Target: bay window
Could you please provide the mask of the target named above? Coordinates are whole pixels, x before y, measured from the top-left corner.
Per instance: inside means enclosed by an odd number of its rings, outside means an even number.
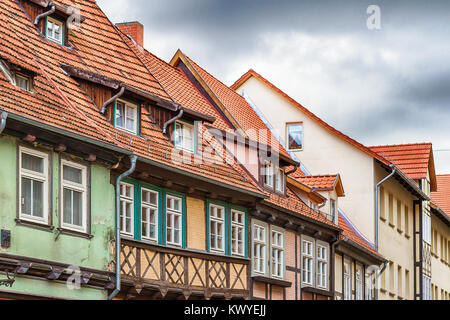
[[[326,246],[318,244],[317,247],[317,287],[321,288],[322,289],[327,289],[328,287],[328,249]]]
[[[178,246],[182,246],[182,199],[178,197],[168,195],[166,198],[166,239],[167,243]]]
[[[266,239],[266,230],[267,226],[260,223],[254,223],[253,226],[253,272],[260,274],[266,274],[266,263],[265,265],[266,257],[267,244]]]
[[[87,232],[87,215],[88,207],[87,198],[88,200],[87,191],[87,167],[83,165],[62,159],[61,162],[61,175],[60,173],[61,196],[62,228],[69,229],[75,231]]]
[[[223,207],[211,204],[210,207],[210,248],[212,251],[225,252],[225,208]]]
[[[49,185],[49,172],[48,168],[49,158],[48,154],[31,149],[20,147],[19,150],[19,179],[20,219],[29,220],[35,222],[47,224],[49,222],[48,213],[48,207],[49,199],[48,195]]]
[[[231,253],[237,255],[244,256],[245,252],[245,213],[236,210],[232,210],[231,213]]]
[[[271,276],[278,278],[284,278],[284,232],[276,230],[272,230],[271,233]]]
[[[314,245],[312,241],[306,240],[304,239],[302,242],[302,280],[303,284],[307,285],[312,286],[314,285],[313,281],[314,267],[314,249],[313,247]]]

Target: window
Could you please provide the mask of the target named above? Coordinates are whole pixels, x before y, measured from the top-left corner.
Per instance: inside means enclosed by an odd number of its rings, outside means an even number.
[[[405,288],[404,295],[405,299],[409,299],[410,297],[410,282],[409,284],[410,279],[409,270],[405,270]]]
[[[273,169],[273,164],[267,161],[266,160],[264,167],[264,184],[269,187],[273,188],[274,184]]]
[[[266,239],[266,226],[260,224],[254,223],[253,228],[253,272],[261,274],[265,274],[266,270],[265,266],[266,256],[266,250],[267,246]]]
[[[295,124],[287,124],[287,135],[288,151],[295,151],[302,150],[303,148],[303,124],[301,123],[297,123]]]
[[[178,197],[170,196],[168,195],[166,198],[166,225],[167,223],[166,232],[166,239],[167,243],[178,246],[182,246],[182,199]]]
[[[373,283],[374,275],[372,274],[366,273],[365,278],[365,296],[366,300],[373,300],[374,297],[373,292]]]
[[[402,268],[403,267],[399,266],[397,268],[397,293],[398,297],[403,297],[403,277],[403,273]]]
[[[336,222],[337,213],[337,209],[336,200],[332,199],[330,199],[330,221]]]
[[[20,209],[20,218],[26,220],[48,224],[48,185],[49,181],[48,164],[49,159],[48,154],[29,149],[20,146],[19,150],[20,156],[19,155],[20,181],[19,189]]]
[[[231,213],[231,250],[232,254],[244,256],[245,252],[245,213],[236,210],[232,210]]]
[[[303,240],[302,243],[302,265],[303,269],[302,276],[302,283],[308,285],[313,286],[313,272],[314,274],[313,263],[314,259],[313,252],[314,254],[313,247],[313,241]]]
[[[352,299],[351,278],[351,270],[350,265],[348,262],[344,262],[344,300],[350,300]]]
[[[272,230],[271,235],[271,255],[272,259],[271,264],[271,272],[272,276],[279,278],[284,278],[284,233],[276,230]]]
[[[400,200],[398,200],[397,203],[397,230],[401,233],[403,232],[402,223],[402,204]]]
[[[16,86],[23,89],[27,91],[31,91],[31,84],[32,82],[31,77],[20,74],[16,74],[15,76],[15,80]]]
[[[280,169],[282,168],[277,168],[277,170],[275,176],[275,190],[279,192],[284,193],[284,185],[285,185],[284,181],[285,175],[284,170]]]
[[[61,200],[62,222],[62,227],[68,229],[75,231],[87,232],[87,213],[88,209],[87,196],[87,167],[83,165],[65,160],[61,160]]]
[[[189,124],[184,122],[177,121],[175,124],[174,137],[174,144],[176,147],[189,152],[193,153],[194,151],[195,144],[194,143],[194,136],[195,138],[194,129],[194,125]]]
[[[405,205],[404,210],[405,210],[404,214],[405,220],[404,218],[405,232],[405,236],[410,236],[410,231],[409,214],[409,207]]]
[[[210,248],[212,251],[225,252],[225,208],[220,206],[214,205],[210,205]]]
[[[424,209],[423,212],[422,217],[423,215],[423,231],[422,229],[423,235],[423,241],[427,243],[427,244],[431,244],[431,218],[426,209]]]
[[[326,289],[328,288],[328,248],[322,245],[317,245],[317,285],[319,288]]]
[[[394,227],[394,196],[391,194],[390,193],[388,197],[389,199],[389,222],[390,226]]]
[[[142,239],[154,241],[158,241],[158,219],[159,205],[158,192],[153,191],[142,187],[141,192],[141,235]]]
[[[380,219],[384,221],[386,221],[386,217],[385,196],[384,187],[381,186],[380,189]]]
[[[394,294],[396,292],[394,291],[395,285],[395,275],[394,262],[389,262],[389,289],[390,293]]]
[[[431,278],[425,275],[423,275],[423,300],[431,300]],[[437,291],[436,294],[437,296]],[[437,297],[436,298],[437,300]]]
[[[118,128],[133,134],[137,134],[138,122],[138,110],[137,105],[127,102],[120,100],[116,100],[115,117],[115,126]]]
[[[356,297],[356,300],[364,300],[363,297],[363,281],[362,270],[359,268],[357,268],[355,276],[356,285],[356,289],[355,293]]]
[[[47,17],[46,28],[46,38],[58,44],[63,45],[64,29],[64,23],[51,17]]]
[[[120,188],[120,229],[122,233],[129,236],[133,236],[134,232],[134,186],[130,184],[125,183],[121,183]]]

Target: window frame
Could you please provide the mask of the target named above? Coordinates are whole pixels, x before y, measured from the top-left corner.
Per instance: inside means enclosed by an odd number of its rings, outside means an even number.
[[[120,226],[120,234],[126,237],[135,237],[135,213],[137,205],[136,204],[137,201],[136,196],[136,185],[133,184],[125,181],[122,181],[119,187],[121,188],[120,193],[120,204],[122,209],[122,201],[128,201],[129,203],[130,199],[131,199],[132,208],[131,213],[131,229],[130,233],[127,232],[122,230],[123,225],[121,223]],[[132,198],[122,195],[122,185],[124,186],[128,186],[132,187],[131,192],[131,197]],[[126,228],[126,220],[124,215],[123,221],[125,224],[125,230]],[[128,198],[123,200],[122,199],[122,198]],[[120,220],[117,222],[120,223]]]
[[[329,286],[329,272],[330,264],[329,245],[324,243],[320,241],[316,241],[316,270],[317,272],[315,273],[316,279],[316,287],[320,289],[328,290]],[[325,267],[325,274],[322,274],[321,269],[320,267],[319,269],[319,263],[326,266]],[[321,255],[319,255],[319,249],[324,249],[325,253],[325,257],[321,257]],[[325,280],[325,286],[322,285],[321,281],[319,281],[320,276],[321,277]]]
[[[230,231],[231,235],[230,239],[231,243],[231,254],[236,256],[240,256],[244,257],[245,256],[246,248],[246,213],[242,211],[235,209],[231,209],[231,226]],[[242,232],[242,252],[237,252],[233,251],[233,241],[237,241],[237,246],[235,247],[239,248],[239,239],[233,239],[234,234],[233,233],[233,227],[237,228],[238,232]],[[233,220],[233,213],[237,213],[238,215],[242,215],[242,224],[241,222],[237,222]]]
[[[209,232],[208,236],[209,244],[209,250],[212,252],[218,253],[225,254],[226,250],[226,215],[226,211],[225,206],[220,205],[213,203],[209,203]],[[222,236],[221,245],[222,249],[219,249],[217,240],[220,234],[216,234],[216,248],[213,248],[212,245],[211,240],[212,234],[211,225],[213,221],[217,224],[215,225],[221,225],[221,232]],[[218,209],[222,210],[222,218],[213,217],[211,213],[212,213],[212,208]]]
[[[357,265],[356,267],[355,274],[355,300],[364,300],[365,293],[364,290],[365,277],[363,268],[362,267]]]
[[[47,16],[45,22],[45,38],[56,44],[63,46],[65,45],[65,31],[66,33],[65,26],[66,26],[65,22],[55,17],[51,16]],[[49,35],[48,32],[48,23],[50,22],[54,25],[59,25],[61,28],[61,39],[54,38],[54,37]]]
[[[114,127],[122,131],[135,135],[139,135],[140,120],[140,109],[139,104],[123,98],[120,98],[115,100],[114,105],[114,111],[113,115]],[[126,128],[127,108],[131,108],[136,110],[135,128],[133,130]],[[119,126],[117,123],[117,104],[121,102],[124,106],[124,126]]]
[[[343,294],[344,300],[352,300],[352,272],[351,263],[347,261],[344,260],[343,267],[344,267],[343,272],[343,286],[344,284],[343,290]],[[346,272],[346,265],[348,268],[347,267],[348,272]]]
[[[14,76],[15,85],[19,88],[20,88],[28,92],[32,92],[33,85],[32,84],[33,79],[31,76],[21,73],[16,72]],[[18,85],[18,78],[22,78],[21,79],[26,81],[27,85],[26,89]]]
[[[160,198],[160,192],[156,190],[148,188],[144,186],[140,186],[140,201],[139,205],[140,211],[140,237],[142,241],[159,242],[160,222],[160,205],[161,207]],[[155,210],[156,212],[155,238],[144,236],[142,226],[144,222],[143,219],[143,208],[150,210]],[[147,204],[143,202],[143,192],[148,192],[151,194],[156,194],[156,205],[149,203]],[[150,233],[151,225],[150,216],[147,222],[148,229],[149,235]]]
[[[267,160],[264,160],[264,170],[263,181],[264,187],[268,188],[272,190],[274,189],[275,180],[274,173],[274,167],[273,163]],[[271,168],[271,170],[268,175],[268,168]],[[270,177],[270,181],[268,179],[268,177]],[[269,182],[271,182],[270,183],[266,183]]]
[[[304,123],[302,122],[289,122],[287,123],[286,124],[286,147],[287,151],[291,152],[293,151],[294,152],[303,151],[304,149]],[[302,142],[301,148],[297,148],[293,149],[290,148],[289,138],[290,134],[289,128],[292,126],[299,126],[297,125],[301,125],[302,129],[301,138],[301,144]]]
[[[180,196],[171,193],[165,195],[164,199],[165,207],[164,213],[165,221],[165,226],[164,230],[165,232],[164,236],[165,244],[171,246],[180,247],[184,248],[184,211],[185,213],[184,206],[184,198]],[[179,243],[173,241],[169,241],[167,237],[167,230],[169,229],[168,224],[168,218],[169,214],[179,217],[179,224],[180,228],[178,229],[179,235]],[[180,201],[180,210],[178,211],[171,209],[167,208],[167,201],[169,198]],[[172,232],[172,240],[175,239],[175,235]],[[174,225],[172,230],[177,230]]]
[[[302,237],[301,242],[301,254],[302,260],[301,258],[302,273],[301,278],[302,288],[303,286],[310,287],[315,287],[315,248],[316,248],[314,239],[307,237]],[[305,252],[304,243],[310,244],[311,248],[310,253]],[[308,267],[308,268],[311,267],[311,269],[306,271],[305,266],[305,258],[309,260]],[[310,274],[311,275],[307,278],[312,280],[311,281],[306,283],[305,278],[305,272]]]
[[[195,124],[187,122],[187,121],[178,120],[174,122],[173,131],[173,143],[176,148],[190,153],[195,153],[196,148],[197,144],[197,140],[198,132],[197,127]],[[181,131],[182,132],[184,132],[184,127],[188,127],[192,129],[192,149],[188,148],[184,145],[184,134],[182,135],[182,139],[181,146],[176,143],[177,139],[177,125],[182,126]]]
[[[285,253],[286,249],[285,244],[285,230],[276,226],[272,225],[270,229],[270,239],[269,237],[270,245],[270,255],[269,253],[270,262],[269,266],[271,279],[272,278],[284,280],[286,275],[285,268],[286,264],[285,263],[285,258],[286,254]],[[281,252],[281,259],[279,254],[278,257],[279,261],[275,264],[280,265],[281,271],[277,274],[274,273],[273,266],[274,261],[273,260],[273,254],[275,249],[280,255]],[[281,244],[273,244],[273,235],[274,233],[281,236]]]
[[[33,149],[20,145],[19,144],[17,164],[18,180],[18,217],[20,220],[43,225],[51,225],[51,217],[50,213],[51,203],[50,193],[52,182],[52,174],[50,165],[51,163],[51,157],[49,153]],[[43,193],[42,197],[43,203],[43,218],[31,216],[22,212],[22,177],[28,178],[29,180],[38,181],[43,183]],[[43,159],[43,173],[39,174],[30,170],[22,168],[22,155],[23,153]]]
[[[273,176],[273,181],[274,187],[273,187],[276,193],[277,192],[283,194],[285,193],[285,184],[286,186],[285,180],[286,182],[285,175],[285,171],[281,168],[277,166],[275,170],[276,171]],[[277,186],[277,181],[279,181],[279,186]]]
[[[268,273],[267,263],[268,253],[268,224],[264,222],[258,220],[252,219],[252,227],[251,231],[252,237],[252,274],[266,276]],[[264,240],[259,239],[255,239],[255,227],[259,228],[263,230]],[[262,261],[263,270],[255,270],[255,257],[259,257],[259,260],[263,260]],[[255,249],[256,245],[262,246],[264,249],[259,251],[263,253],[263,258],[256,254]]]
[[[59,179],[60,189],[60,226],[62,229],[72,231],[84,233],[88,233],[89,223],[89,198],[90,200],[89,193],[90,190],[89,185],[89,170],[88,166],[77,162],[61,158],[59,171],[60,175]],[[73,191],[82,193],[83,208],[82,209],[82,218],[83,224],[79,226],[67,223],[64,222],[64,189],[69,189]],[[65,166],[80,170],[82,175],[83,183],[79,184],[72,182],[64,180],[63,172],[64,166]]]

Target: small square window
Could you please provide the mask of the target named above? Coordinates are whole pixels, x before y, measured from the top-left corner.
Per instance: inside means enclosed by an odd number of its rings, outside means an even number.
[[[175,123],[174,134],[174,144],[177,148],[193,153],[195,146],[195,137],[196,137],[194,125],[183,122],[178,121]]]
[[[120,100],[116,101],[115,116],[115,126],[118,128],[133,134],[137,134],[138,122],[138,112],[137,105]]]
[[[287,124],[287,138],[288,150],[291,151],[298,151],[303,149],[303,124],[299,123],[295,123],[297,124]]]
[[[31,81],[32,83],[31,77],[24,75],[20,74],[16,74],[15,77],[16,86],[23,89],[27,91],[31,91]]]
[[[64,24],[63,22],[51,17],[47,17],[46,28],[46,38],[58,44],[63,45],[64,43],[63,39],[64,35]]]

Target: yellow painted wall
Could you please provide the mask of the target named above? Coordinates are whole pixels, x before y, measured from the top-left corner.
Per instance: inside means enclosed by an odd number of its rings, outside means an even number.
[[[187,215],[186,219],[187,223],[187,248],[191,249],[202,250],[206,250],[206,230],[205,201],[190,197],[186,197]]]
[[[431,219],[432,231],[432,275],[433,295],[432,293],[433,300],[445,300],[447,295],[447,299],[450,299],[449,295],[450,293],[450,228],[435,216],[433,214]]]

